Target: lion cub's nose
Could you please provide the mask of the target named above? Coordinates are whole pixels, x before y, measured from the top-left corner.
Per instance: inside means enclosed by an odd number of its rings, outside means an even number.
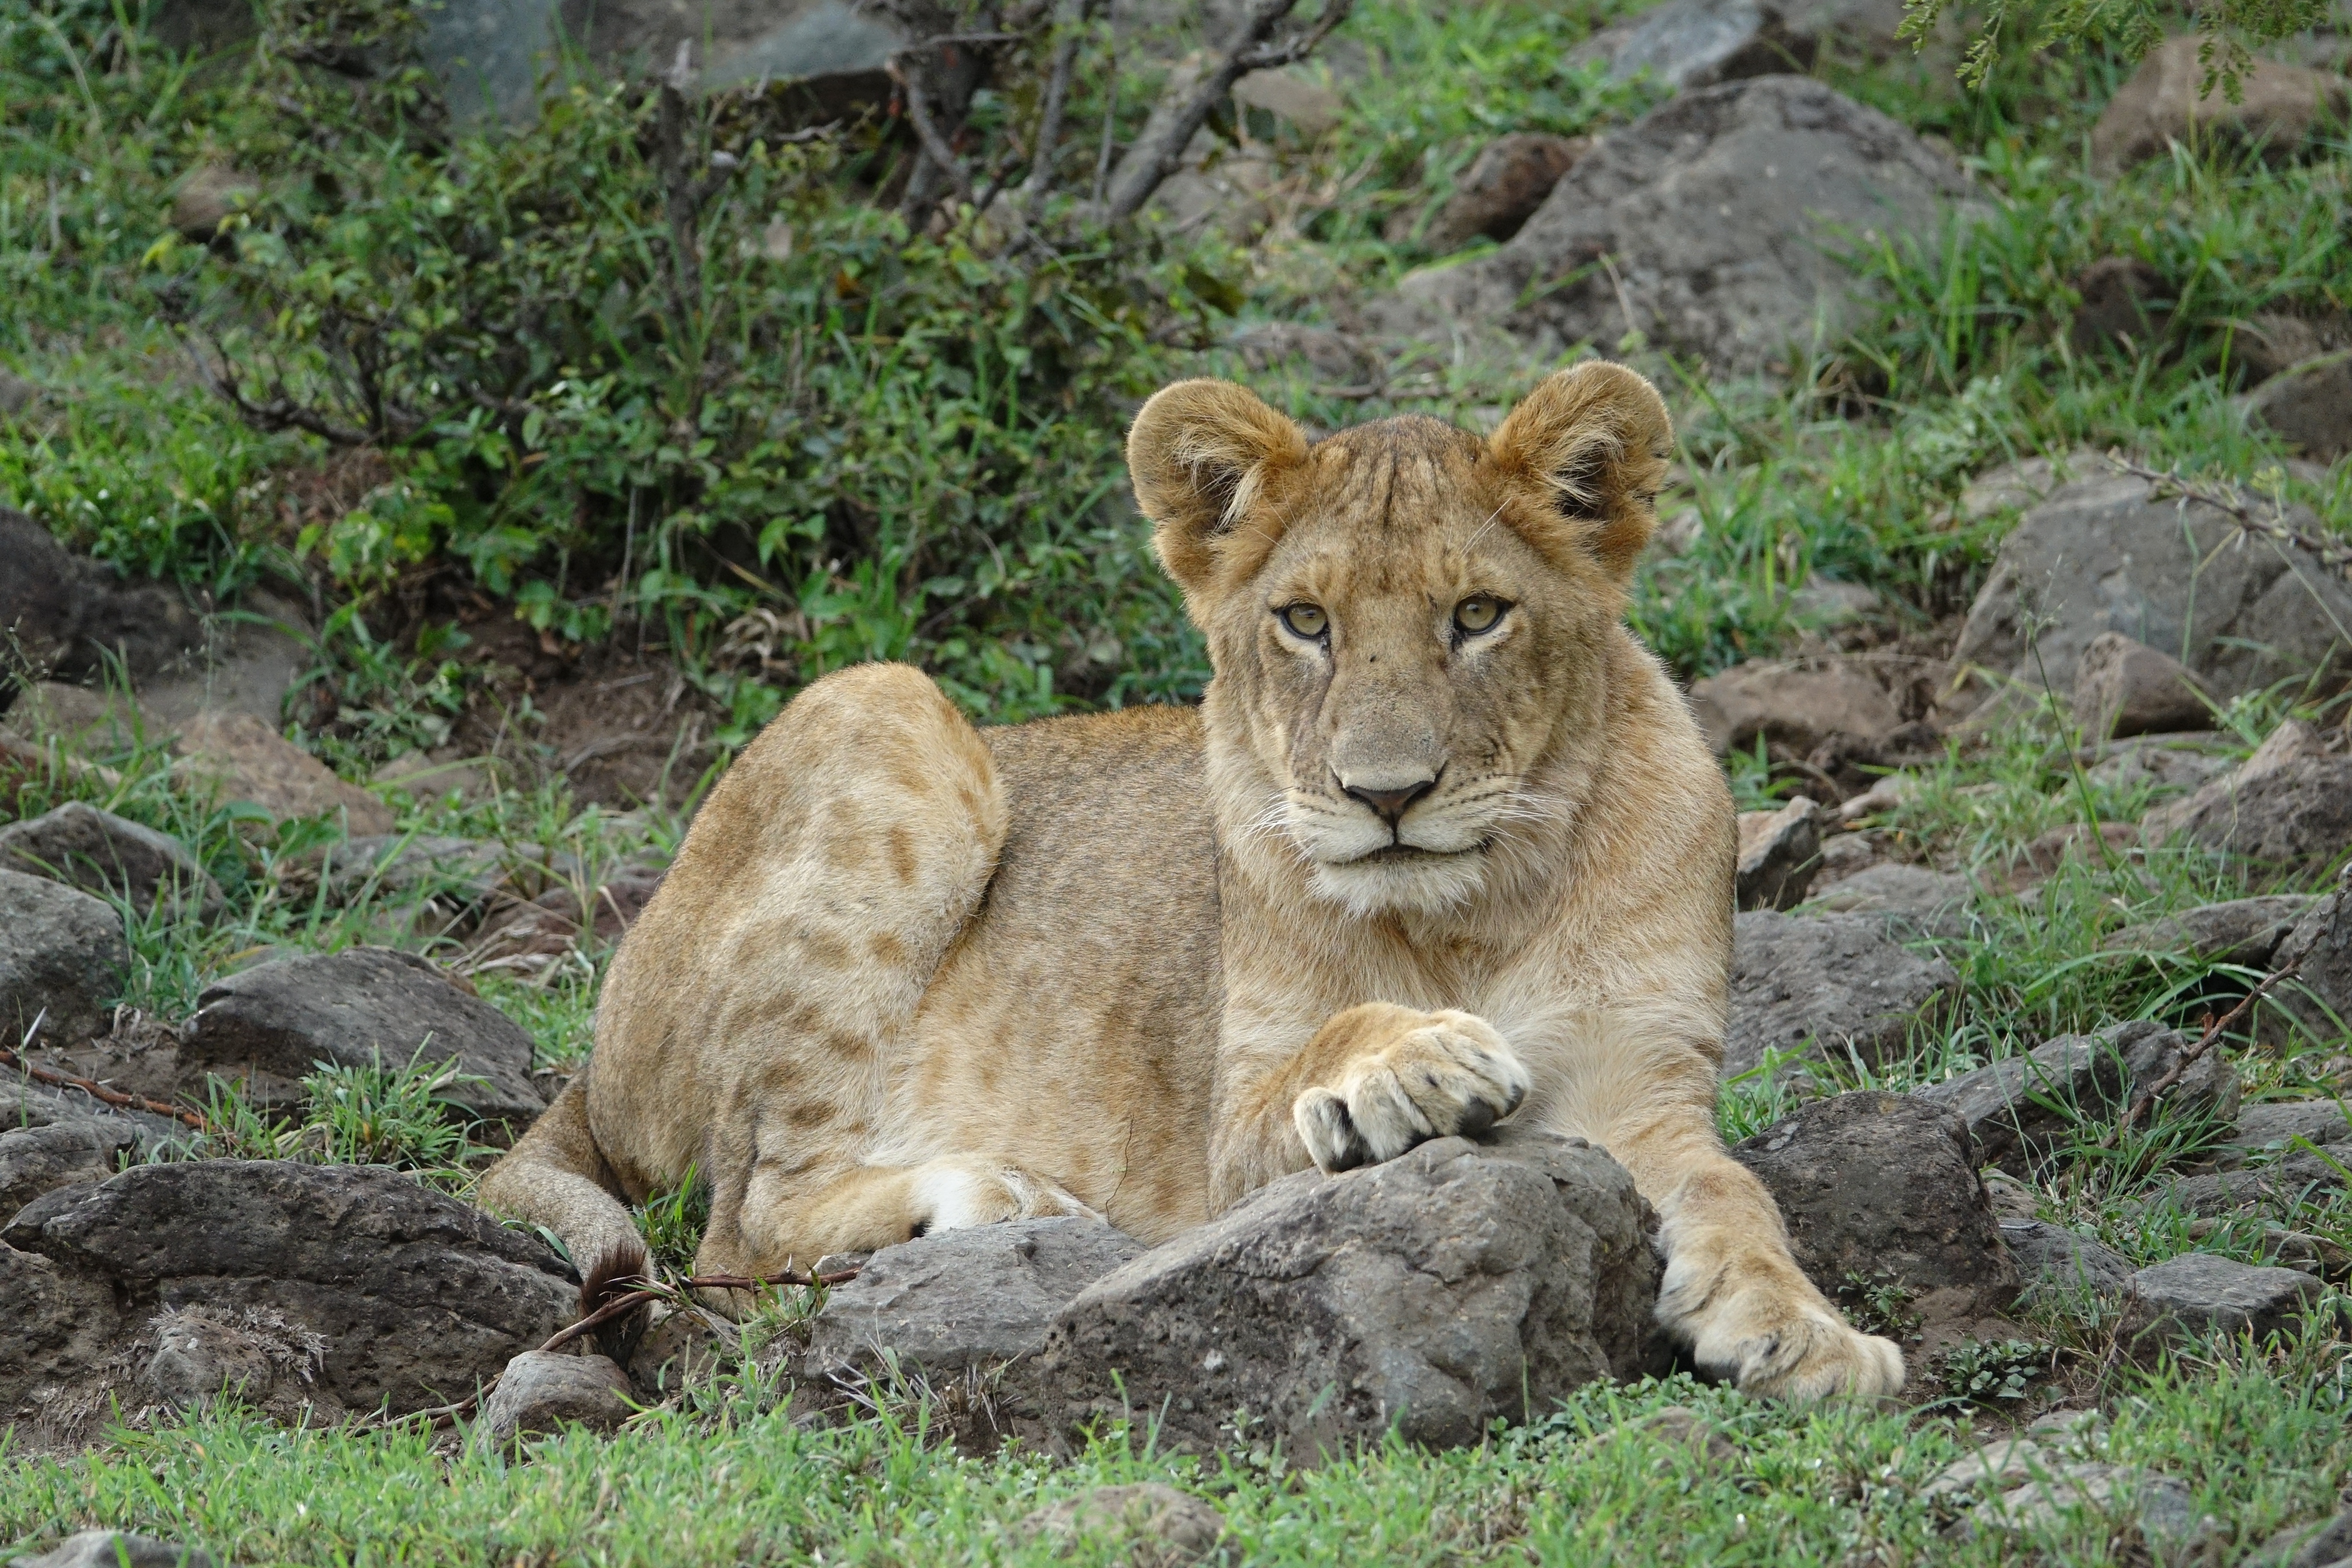
[[[1394,829],[1412,805],[1433,789],[1437,780],[1433,776],[1399,787],[1371,787],[1342,783],[1344,793],[1370,807],[1390,828]]]

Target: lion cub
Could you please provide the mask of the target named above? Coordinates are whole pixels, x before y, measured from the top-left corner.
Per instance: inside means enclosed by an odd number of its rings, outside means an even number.
[[[922,673],[894,664],[846,668],[805,689],[718,784],[605,982],[593,1061],[481,1185],[486,1205],[553,1228],[577,1258],[630,1269],[644,1257],[624,1205],[701,1172],[713,1198],[697,1270],[760,1276],[941,1229],[1029,1215],[1094,1214],[1151,1243],[1199,1224],[1262,1184],[1312,1164],[1337,1173],[1513,1116],[1606,1146],[1660,1212],[1667,1264],[1658,1319],[1706,1367],[1757,1393],[1879,1394],[1902,1384],[1896,1348],[1852,1330],[1795,1266],[1769,1195],[1724,1152],[1713,1122],[1732,929],[1733,820],[1725,784],[1669,679],[1621,623],[1672,437],[1660,396],[1632,371],[1591,362],[1548,379],[1486,439],[1415,416],[1353,427],[1318,443],[1240,386],[1203,380],[1168,386],[1140,411],[1128,446],[1138,500],[1209,645],[1214,673],[1200,709],[1151,708],[975,731]]]

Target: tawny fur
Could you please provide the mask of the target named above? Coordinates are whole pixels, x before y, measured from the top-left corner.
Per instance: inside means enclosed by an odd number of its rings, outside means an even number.
[[[1722,1150],[1712,1119],[1727,1001],[1733,827],[1726,786],[1666,674],[1622,626],[1627,577],[1651,528],[1671,431],[1656,392],[1623,368],[1587,363],[1546,381],[1487,441],[1426,419],[1390,419],[1316,442],[1237,385],[1183,382],[1147,404],[1129,440],[1137,497],[1211,649],[1214,676],[1200,710],[1150,709],[976,731],[919,671],[884,664],[845,669],[803,690],[716,787],[605,983],[592,1069],[483,1182],[485,1205],[552,1227],[582,1257],[625,1246],[624,1207],[700,1171],[714,1196],[698,1270],[760,1276],[940,1228],[1025,1215],[1093,1212],[1150,1243],[1200,1223],[1262,1184],[1314,1163],[1339,1170],[1508,1114],[1608,1147],[1659,1210],[1668,1260],[1659,1321],[1706,1366],[1761,1394],[1885,1393],[1902,1383],[1895,1347],[1852,1330],[1796,1268],[1769,1194]],[[1483,595],[1505,607],[1483,634],[1456,625],[1457,606]],[[1300,605],[1323,613],[1325,635],[1300,636],[1282,614]]]

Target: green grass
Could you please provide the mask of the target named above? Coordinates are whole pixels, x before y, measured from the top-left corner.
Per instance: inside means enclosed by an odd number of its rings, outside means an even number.
[[[1554,1416],[1469,1450],[1433,1456],[1394,1446],[1314,1470],[1262,1451],[1203,1460],[1155,1456],[1145,1433],[1111,1432],[1066,1464],[1015,1451],[984,1462],[957,1456],[921,1420],[888,1413],[833,1427],[806,1427],[752,1378],[696,1414],[665,1407],[610,1440],[581,1434],[533,1442],[523,1463],[477,1448],[445,1457],[416,1433],[280,1432],[222,1413],[175,1428],[122,1436],[121,1447],[79,1460],[19,1462],[0,1502],[0,1533],[38,1536],[97,1519],[203,1543],[235,1562],[313,1563],[579,1562],[682,1564],[754,1561],[1048,1563],[1049,1544],[1024,1542],[1012,1526],[1033,1510],[1095,1485],[1157,1479],[1208,1497],[1226,1516],[1231,1561],[1255,1563],[1794,1563],[1846,1561],[1990,1564],[2042,1560],[2072,1564],[2132,1561],[2119,1521],[2085,1511],[2021,1542],[1994,1532],[1958,1542],[1917,1491],[1970,1444],[1970,1420],[1834,1407],[1792,1412],[1683,1381],[1587,1389]],[[2105,1457],[2179,1479],[2221,1524],[2222,1561],[2233,1560],[2283,1525],[2324,1515],[2348,1461],[2341,1347],[2306,1342],[2257,1359],[2239,1352],[2115,1379]],[[1643,1428],[1638,1419],[1673,1404],[1697,1410],[1732,1446],[1726,1459]],[[1090,1543],[1076,1561],[1118,1561],[1107,1543]]]

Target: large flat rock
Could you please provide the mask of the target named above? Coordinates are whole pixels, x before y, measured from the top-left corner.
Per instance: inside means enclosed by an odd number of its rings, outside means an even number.
[[[503,1226],[457,1200],[386,1169],[273,1162],[202,1161],[140,1166],[96,1184],[58,1189],[31,1203],[0,1231],[0,1422],[39,1418],[119,1391],[131,1405],[145,1363],[124,1361],[160,1312],[194,1310],[289,1326],[320,1341],[315,1386],[348,1408],[411,1410],[456,1400],[573,1319],[578,1292],[568,1268],[537,1238]]]

